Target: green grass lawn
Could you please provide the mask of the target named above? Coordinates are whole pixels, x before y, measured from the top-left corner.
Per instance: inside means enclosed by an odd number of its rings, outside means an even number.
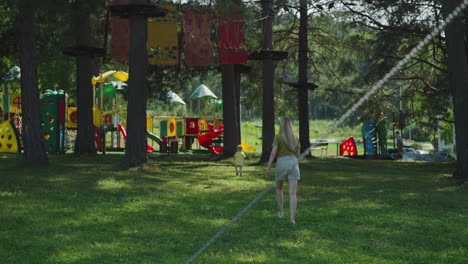
[[[123,154],[110,154],[91,157],[76,157],[72,155],[50,156],[52,166],[45,168],[22,168],[20,157],[15,155],[0,155],[0,263],[184,263],[264,189],[270,182],[264,179],[265,166],[253,166],[258,157],[250,158],[243,177],[236,177],[229,160],[218,160],[210,154],[151,155],[152,163],[138,168],[122,170],[117,167]],[[441,163],[353,160],[342,158],[315,158],[301,162],[302,179],[299,183],[297,224],[292,226],[287,219],[277,219],[275,198],[273,189],[256,204],[204,252],[193,263],[395,263],[468,263],[468,194],[465,188],[451,185],[448,179],[454,169],[453,163]]]

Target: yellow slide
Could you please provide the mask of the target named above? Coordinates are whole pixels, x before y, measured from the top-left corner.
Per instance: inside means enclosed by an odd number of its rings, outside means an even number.
[[[252,146],[245,143],[246,142],[241,141],[242,148],[244,149],[241,149],[245,152],[256,152],[256,148]]]

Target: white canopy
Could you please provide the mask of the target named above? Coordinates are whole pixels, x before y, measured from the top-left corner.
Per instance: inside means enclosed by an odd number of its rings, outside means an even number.
[[[169,91],[167,95],[168,100],[171,105],[178,105],[176,104],[186,105],[186,104],[177,94],[172,91]]]
[[[218,98],[208,87],[203,84],[201,84],[192,94],[189,98],[190,99],[195,99],[199,98],[208,99],[216,99]]]

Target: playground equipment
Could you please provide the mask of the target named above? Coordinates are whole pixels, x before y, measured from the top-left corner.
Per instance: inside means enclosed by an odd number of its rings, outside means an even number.
[[[378,142],[379,150],[381,155],[388,155],[387,142],[387,118],[384,118],[382,119],[376,123],[377,132],[378,136]]]
[[[224,131],[224,127],[223,125],[219,125],[217,130],[214,130],[214,125],[212,124],[208,124],[208,127],[209,133],[205,133],[201,135],[198,137],[198,141],[200,145],[208,149],[211,153],[218,154],[222,153],[223,147],[219,144],[223,142],[222,141],[221,135],[222,135]]]
[[[19,152],[21,149],[21,139],[19,131],[21,131],[22,122],[21,117],[21,95],[18,93],[11,93],[13,82],[20,79],[21,75],[20,69],[18,66],[14,66],[1,79],[2,83],[0,110],[0,152],[5,153],[10,153]]]
[[[364,123],[361,129],[361,131],[364,143],[364,155],[388,155],[387,148],[387,118],[384,118],[377,122],[374,120],[369,120]]]
[[[3,153],[8,153],[19,152],[21,148],[20,147],[19,134],[18,132],[12,124],[11,121],[5,121],[0,123],[0,152]]]
[[[347,156],[357,156],[358,154],[356,145],[354,140],[352,136],[340,144],[340,155],[343,156],[344,156],[346,152]]]
[[[245,152],[256,152],[256,148],[248,144],[243,141],[241,141],[242,150]]]
[[[104,153],[106,149],[116,151],[120,151],[124,150],[124,142],[126,138],[125,128],[122,123],[125,119],[120,116],[125,113],[119,111],[117,100],[117,90],[123,90],[129,77],[127,73],[122,71],[111,70],[92,77],[91,82],[93,86],[93,122],[95,127],[96,139],[100,139],[102,142],[97,144],[98,150]],[[110,111],[104,111],[104,101],[111,99],[111,107]],[[111,132],[111,144],[107,145],[106,142],[106,133]],[[115,78],[119,81],[108,81],[111,77]]]
[[[66,97],[63,90],[55,91],[47,90],[40,100],[40,108],[45,150],[49,153],[61,153],[65,152],[66,128],[65,126],[66,122]]]

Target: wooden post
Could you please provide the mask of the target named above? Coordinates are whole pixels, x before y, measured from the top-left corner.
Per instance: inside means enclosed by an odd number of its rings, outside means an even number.
[[[93,99],[92,97],[93,103],[93,107],[96,107],[96,96],[95,91],[96,87],[95,85],[91,86],[93,87],[92,90],[92,95]]]
[[[193,117],[192,108],[192,101],[190,98],[190,107],[189,111],[190,117]]]

